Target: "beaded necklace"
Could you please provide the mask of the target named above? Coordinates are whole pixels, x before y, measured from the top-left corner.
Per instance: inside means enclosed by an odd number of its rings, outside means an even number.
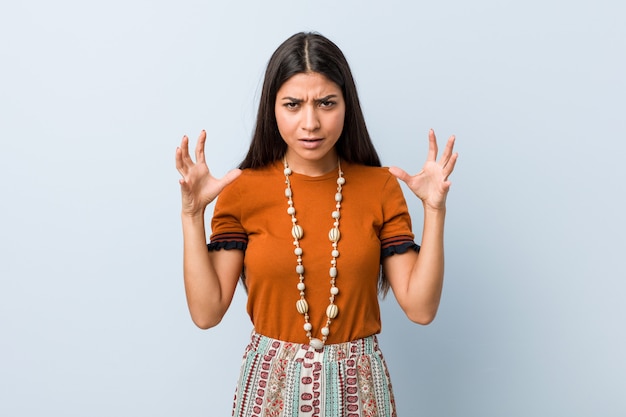
[[[338,316],[338,307],[334,302],[339,290],[335,284],[338,273],[337,266],[337,258],[339,257],[338,242],[340,238],[339,223],[342,198],[342,187],[345,183],[339,160],[338,165],[337,191],[335,195],[335,209],[331,214],[333,221],[333,226],[330,230],[328,236],[332,246],[329,272],[330,280],[330,302],[326,310],[327,320],[325,326],[320,329],[321,339],[313,336],[313,327],[309,320],[309,307],[305,297],[304,268],[302,261],[303,250],[299,244],[304,234],[303,228],[297,222],[290,177],[292,171],[289,167],[287,161],[283,158],[286,188],[285,192],[288,202],[287,214],[291,216],[292,226],[291,233],[293,238],[294,252],[297,261],[296,270],[298,277],[297,287],[300,297],[296,304],[296,309],[304,318],[304,329],[312,347],[318,350],[322,349],[330,333],[330,323]]]

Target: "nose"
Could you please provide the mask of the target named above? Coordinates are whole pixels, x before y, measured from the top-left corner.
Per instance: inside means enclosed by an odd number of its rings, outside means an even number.
[[[301,128],[306,131],[311,132],[315,131],[315,130],[319,129],[320,125],[320,121],[315,106],[305,106],[304,111],[303,109],[302,115]]]

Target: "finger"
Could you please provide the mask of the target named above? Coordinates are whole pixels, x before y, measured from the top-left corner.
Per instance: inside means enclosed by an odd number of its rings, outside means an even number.
[[[181,192],[183,197],[184,198],[188,197],[190,192],[190,186],[187,180],[183,177],[178,180],[180,187]]]
[[[225,186],[231,183],[237,178],[241,175],[242,171],[241,169],[234,169],[230,171],[220,180],[224,183],[224,187]]]
[[[183,175],[183,170],[184,166],[183,164],[182,149],[179,147],[176,148],[175,156],[176,168],[178,172],[182,175]]]
[[[217,181],[216,193],[216,197],[221,193],[223,189],[241,175],[242,171],[243,170],[237,169],[233,169]]]
[[[182,139],[179,147],[177,147],[175,156],[176,162],[176,167],[179,172],[182,176],[187,164],[191,162],[188,152],[188,138],[185,134]]]
[[[433,129],[429,129],[429,150],[427,160],[430,161],[436,161],[438,150],[436,139],[436,137]]]
[[[388,169],[390,173],[400,180],[401,180],[406,183],[410,182],[411,177],[407,172],[400,168],[393,166]]]
[[[205,151],[206,131],[202,130],[198,138],[198,139],[195,151],[196,161],[198,163],[202,163],[202,164],[206,163],[205,160],[205,154],[204,149]]]
[[[449,176],[450,176],[453,171],[455,166],[458,159],[458,153],[454,153],[450,158],[449,161],[444,168],[444,181],[447,181]]]
[[[440,161],[440,166],[445,167],[448,163],[452,155],[455,141],[455,137],[453,134],[448,140]]]
[[[444,193],[444,202],[447,197],[447,195],[451,187],[451,182],[449,181],[447,181],[443,183],[443,185],[442,189]]]
[[[191,158],[189,154],[189,139],[186,135],[182,137],[181,144],[180,146],[182,162],[185,164],[190,163],[192,163]]]

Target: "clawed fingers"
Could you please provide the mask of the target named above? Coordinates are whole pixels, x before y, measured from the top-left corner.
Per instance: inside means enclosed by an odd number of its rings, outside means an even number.
[[[455,136],[450,136],[439,161],[437,161],[438,148],[435,134],[432,128],[429,132],[429,149],[427,159],[421,171],[414,175],[410,175],[405,171],[396,167],[390,167],[389,172],[400,180],[404,181],[417,197],[423,202],[431,207],[438,208],[445,207],[446,196],[451,184],[448,178],[453,171],[458,158],[458,154],[454,152]]]
[[[440,159],[439,160],[438,164],[442,169],[446,169],[450,164],[450,163],[454,157],[454,163],[456,160],[457,154],[453,153],[454,146],[456,137],[453,135],[449,137],[446,146]],[[429,150],[427,159],[427,163],[429,161],[435,162],[437,157],[438,147],[435,134],[432,128],[429,132]],[[452,171],[454,165],[452,164],[447,172],[446,178]]]
[[[185,178],[187,172],[197,164],[206,164],[205,159],[205,151],[206,131],[203,130],[199,135],[195,150],[195,163],[189,152],[189,139],[186,135],[182,138],[180,146],[176,150],[176,167],[179,173]]]

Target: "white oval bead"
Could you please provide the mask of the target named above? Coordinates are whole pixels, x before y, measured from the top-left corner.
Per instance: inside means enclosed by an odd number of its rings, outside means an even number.
[[[324,342],[316,338],[312,338],[311,340],[310,338],[310,346],[317,350],[319,350],[323,349],[324,345]]]
[[[309,323],[305,323],[303,327],[306,332],[310,332],[312,329],[312,325]]]
[[[338,211],[333,211],[332,214],[332,218],[335,219],[339,219],[340,217],[340,212]]]
[[[301,282],[297,284],[297,289],[300,291],[304,291],[305,289],[306,288],[304,283],[302,282]],[[332,290],[331,288],[331,292],[332,294]]]
[[[336,258],[339,257],[339,251],[335,249],[335,251],[334,249],[331,253],[332,256]]]
[[[301,299],[296,302],[296,306],[297,310],[300,314],[306,314],[308,311],[308,304],[305,299]]]
[[[287,212],[290,216],[291,215],[295,214],[295,208],[292,206],[290,206],[289,208],[288,206]]]
[[[333,304],[330,304],[327,308],[326,313],[327,317],[331,319],[333,319],[337,317],[338,313],[338,309],[337,305]]]
[[[285,176],[291,175],[292,171],[289,167],[285,167],[284,171],[284,175],[287,175]]]
[[[332,295],[336,295],[340,292],[339,291],[338,287],[332,286],[334,287],[331,287],[330,292]]]
[[[305,273],[304,272],[304,266],[302,265],[297,265],[296,268],[296,273],[301,274]]]
[[[289,198],[290,197],[292,197],[292,190],[290,188],[286,188],[285,191],[285,196]]]
[[[298,247],[294,249],[294,253],[296,256],[300,256],[304,253],[303,252],[302,248]]]
[[[300,225],[296,225],[294,224],[292,228],[292,235],[294,238],[295,239],[302,239],[303,235],[303,230],[301,226]]]
[[[337,202],[341,202],[342,200],[342,194],[339,192],[335,194],[335,201]]]
[[[330,277],[335,278],[337,277],[337,272],[338,274],[337,268],[333,266],[329,269],[329,273]]]
[[[336,228],[332,228],[329,232],[329,239],[331,242],[335,242],[339,241],[340,237],[340,233],[339,229],[335,227]]]
[[[337,180],[337,184],[340,185],[344,185],[345,183],[346,182],[344,177],[339,177]]]
[[[323,327],[321,330],[322,335],[324,336],[328,336],[330,332],[330,331],[328,327]]]

